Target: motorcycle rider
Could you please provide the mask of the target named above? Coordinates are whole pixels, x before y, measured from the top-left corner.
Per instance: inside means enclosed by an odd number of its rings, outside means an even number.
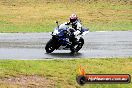
[[[57,20],[56,22],[57,26],[54,30],[54,32],[52,32],[52,39],[49,40],[46,45],[45,49],[47,53],[51,53],[52,52],[56,49],[59,49],[62,45],[63,49],[70,49],[70,50],[72,54],[76,54],[82,47],[84,43],[84,40],[82,36],[86,34],[88,31],[87,27],[86,29],[83,27],[76,14],[72,14],[70,17],[69,22],[66,22],[59,25]]]
[[[80,34],[82,34],[82,25],[76,14],[71,14],[70,18],[68,19],[70,20],[67,24],[67,25],[71,25],[72,28],[76,30],[71,34],[70,41],[71,41],[73,46],[74,46],[77,41],[77,36]]]
[[[73,29],[77,30],[74,32],[74,36],[76,36],[82,33],[81,31],[82,29],[82,25],[76,14],[71,14],[70,18],[70,22],[67,22],[66,26],[67,25],[71,25]]]
[[[82,25],[76,14],[71,14],[70,18],[68,19],[71,21],[67,22],[66,21],[66,25],[71,26],[72,29],[75,29],[73,30],[71,30],[71,34],[69,39],[71,43],[71,48],[75,49],[74,48],[74,45],[78,44],[77,43],[77,39],[78,41],[77,36],[82,34]],[[67,45],[66,49],[68,47]]]

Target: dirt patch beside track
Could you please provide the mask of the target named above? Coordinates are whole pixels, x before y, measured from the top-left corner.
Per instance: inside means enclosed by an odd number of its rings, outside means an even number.
[[[3,84],[7,86],[7,88],[54,88],[55,86],[55,82],[54,81],[44,77],[36,76],[20,76],[18,77],[1,78],[0,80],[0,84]]]

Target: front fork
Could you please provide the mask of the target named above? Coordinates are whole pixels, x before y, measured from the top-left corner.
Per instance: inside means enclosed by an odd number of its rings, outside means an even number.
[[[57,49],[61,46],[60,45],[58,42],[59,42],[57,36],[53,35],[52,34],[52,38],[54,42],[54,46],[56,50]]]

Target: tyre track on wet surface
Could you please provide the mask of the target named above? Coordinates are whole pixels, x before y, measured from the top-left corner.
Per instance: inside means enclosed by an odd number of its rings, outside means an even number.
[[[56,50],[52,53],[50,54],[46,54],[45,49],[44,49],[47,42],[51,37],[50,33],[0,33],[0,59],[42,59],[61,58],[70,58],[68,59],[77,58],[95,58],[114,57],[131,57],[132,55],[132,31],[113,31],[111,32],[90,32],[86,35],[84,37],[85,43],[82,49],[75,55],[70,54],[70,51],[68,50]]]

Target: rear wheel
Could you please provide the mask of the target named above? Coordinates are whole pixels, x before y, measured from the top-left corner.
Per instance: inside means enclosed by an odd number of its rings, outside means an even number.
[[[81,37],[78,42],[77,44],[73,45],[72,45],[70,49],[72,53],[78,52],[82,47],[84,43],[84,39]]]
[[[55,50],[55,46],[53,45],[55,45],[53,39],[50,39],[47,43],[45,47],[46,52],[49,53],[53,52]]]

